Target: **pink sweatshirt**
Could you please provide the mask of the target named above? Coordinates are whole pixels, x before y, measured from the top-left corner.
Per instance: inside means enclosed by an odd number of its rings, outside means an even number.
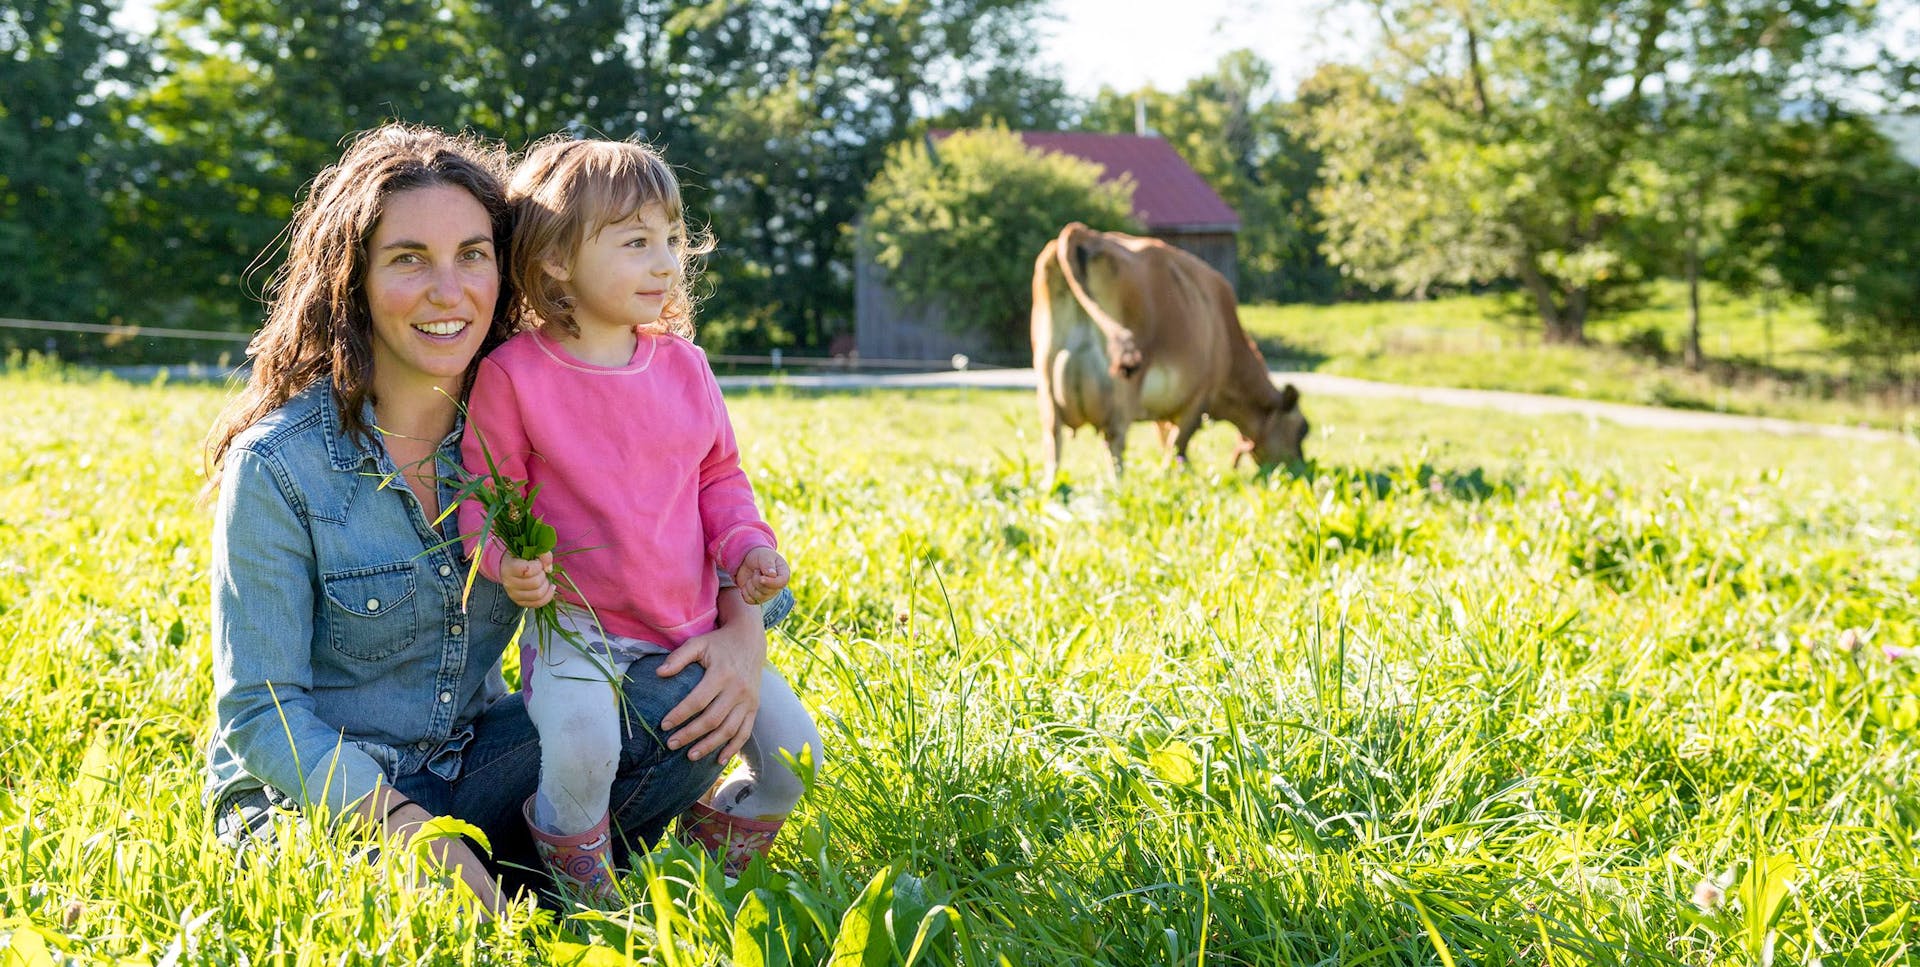
[[[476,428],[503,474],[539,486],[534,510],[558,532],[558,552],[580,550],[556,560],[581,591],[560,594],[573,604],[590,603],[606,631],[672,648],[717,627],[718,565],[731,575],[751,548],[775,546],[774,536],[755,506],[717,383],[701,350],[684,338],[642,334],[627,366],[605,367],[582,362],[536,331],[518,334],[482,360],[472,392],[462,454],[469,472],[486,473]],[[485,513],[476,501],[460,506],[460,526],[472,554]],[[481,572],[497,582],[505,546],[489,533],[481,560]]]

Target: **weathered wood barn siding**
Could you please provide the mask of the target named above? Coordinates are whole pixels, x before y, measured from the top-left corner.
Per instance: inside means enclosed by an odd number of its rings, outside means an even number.
[[[895,294],[888,283],[886,270],[872,259],[862,246],[857,250],[855,288],[855,321],[856,345],[859,356],[866,360],[949,360],[958,353],[983,362],[1014,362],[1018,360],[998,358],[987,349],[985,337],[976,333],[956,333],[943,323],[941,310],[936,306],[906,303]]]
[[[1154,234],[1167,242],[1199,257],[1211,267],[1218,271],[1237,289],[1237,235],[1231,232],[1206,232],[1200,233],[1167,232]]]

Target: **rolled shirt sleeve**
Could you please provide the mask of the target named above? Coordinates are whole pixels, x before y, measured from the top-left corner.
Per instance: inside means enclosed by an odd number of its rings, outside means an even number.
[[[212,572],[216,740],[225,744],[246,772],[306,805],[320,806],[338,814],[388,780],[379,764],[315,714],[312,694],[315,597],[318,571],[313,544],[303,515],[289,495],[293,490],[271,460],[247,449],[235,449],[226,458],[216,515]]]

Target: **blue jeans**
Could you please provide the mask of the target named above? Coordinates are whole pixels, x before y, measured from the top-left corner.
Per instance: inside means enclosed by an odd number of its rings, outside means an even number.
[[[492,850],[487,859],[494,874],[502,876],[510,893],[519,888],[547,888],[551,883],[536,855],[520,809],[536,788],[541,764],[539,737],[527,715],[520,693],[502,698],[472,722],[475,734],[463,751],[459,778],[448,782],[425,768],[394,780],[393,787],[436,815],[452,816],[474,824],[488,837]],[[660,679],[655,672],[666,656],[654,655],[634,660],[624,687],[624,743],[610,797],[616,866],[630,867],[632,854],[643,852],[659,839],[668,824],[706,791],[718,777],[722,763],[713,755],[691,762],[684,751],[669,750],[659,729],[660,720],[696,686],[705,670],[697,663],[670,679]],[[222,808],[218,821],[221,838],[246,848],[271,839],[274,816],[290,814],[289,799],[269,789],[242,796]]]

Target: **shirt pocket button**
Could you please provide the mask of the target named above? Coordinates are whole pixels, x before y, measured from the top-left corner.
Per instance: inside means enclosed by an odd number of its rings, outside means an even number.
[[[415,585],[414,562],[402,561],[323,573],[322,582],[325,601],[324,619],[332,648],[343,656],[361,660],[383,660],[412,646],[419,631],[419,603]]]

